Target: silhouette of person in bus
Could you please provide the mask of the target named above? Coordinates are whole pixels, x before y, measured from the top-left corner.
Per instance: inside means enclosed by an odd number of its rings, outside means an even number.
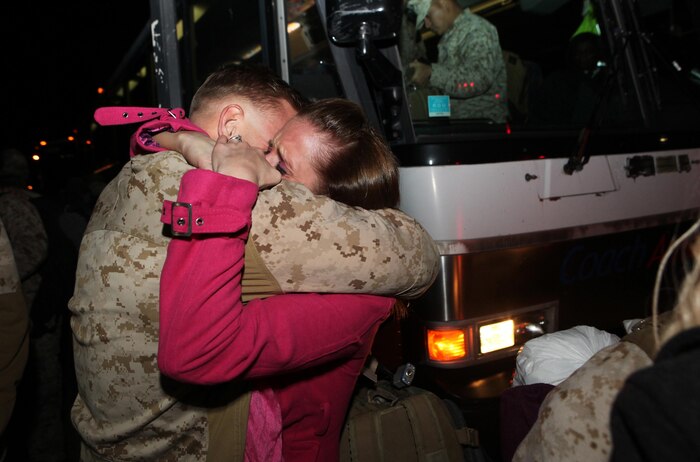
[[[600,37],[594,33],[584,32],[573,37],[568,44],[565,67],[554,71],[547,75],[531,101],[530,115],[532,124],[544,124],[575,125],[580,126],[586,124],[595,108],[598,97],[604,89],[608,72],[603,66],[605,62],[605,58]]]

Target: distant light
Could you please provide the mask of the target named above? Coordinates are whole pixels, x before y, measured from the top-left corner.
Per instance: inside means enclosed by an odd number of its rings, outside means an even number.
[[[46,146],[48,143],[47,142],[42,140],[42,141],[39,142],[39,145],[42,146]]]
[[[662,143],[666,143],[669,139],[668,137],[663,136],[659,138],[659,141]]]
[[[287,26],[287,33],[290,34],[295,31],[299,29],[301,26],[302,25],[298,22],[289,22]]]
[[[93,170],[93,174],[97,174],[107,170],[113,167],[116,164],[110,163],[99,168],[94,171]]]
[[[32,185],[27,185],[27,189],[29,190],[33,190],[34,189]]]
[[[76,139],[71,135],[67,137],[67,140],[69,141],[73,141]]]
[[[33,156],[32,154],[32,159],[36,161],[40,160],[40,156],[38,154],[34,154]]]
[[[85,143],[86,145],[90,145],[92,144],[91,140],[86,140]]]
[[[243,60],[247,60],[258,54],[262,51],[262,47],[258,44],[251,49],[244,53],[243,52],[242,58]]]
[[[496,99],[500,99],[501,96],[500,93],[496,93],[495,96]]]
[[[76,128],[75,127],[72,131],[73,134],[78,134],[78,129]]]
[[[513,132],[512,131],[509,123],[506,123],[506,134],[509,135]]]
[[[98,87],[97,89],[97,93],[101,95],[102,93],[103,95],[105,91],[103,87]]]
[[[539,155],[538,158],[539,159],[544,159],[547,157],[543,155]]]

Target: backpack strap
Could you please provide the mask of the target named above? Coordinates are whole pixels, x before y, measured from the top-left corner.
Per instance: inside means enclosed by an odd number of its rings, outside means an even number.
[[[468,427],[463,427],[456,430],[457,438],[460,444],[464,446],[476,447],[480,447],[479,439],[479,435],[478,430]]]

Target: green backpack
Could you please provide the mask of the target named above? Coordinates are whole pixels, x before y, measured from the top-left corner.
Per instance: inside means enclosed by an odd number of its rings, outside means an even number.
[[[478,447],[478,433],[474,429],[456,425],[447,402],[431,392],[417,387],[411,386],[399,389],[394,386],[388,381],[380,380],[373,386],[358,388],[354,396],[340,443],[340,462],[421,462],[456,462],[486,460],[483,456],[474,457],[475,454],[483,454]]]

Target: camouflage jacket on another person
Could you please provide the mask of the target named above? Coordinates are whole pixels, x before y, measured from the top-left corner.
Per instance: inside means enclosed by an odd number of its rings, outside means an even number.
[[[499,123],[506,122],[507,110],[507,79],[504,60],[496,28],[485,19],[466,10],[456,19],[451,29],[442,36],[438,44],[438,62],[432,64],[432,71],[429,84],[450,97],[451,118],[487,118]]]

